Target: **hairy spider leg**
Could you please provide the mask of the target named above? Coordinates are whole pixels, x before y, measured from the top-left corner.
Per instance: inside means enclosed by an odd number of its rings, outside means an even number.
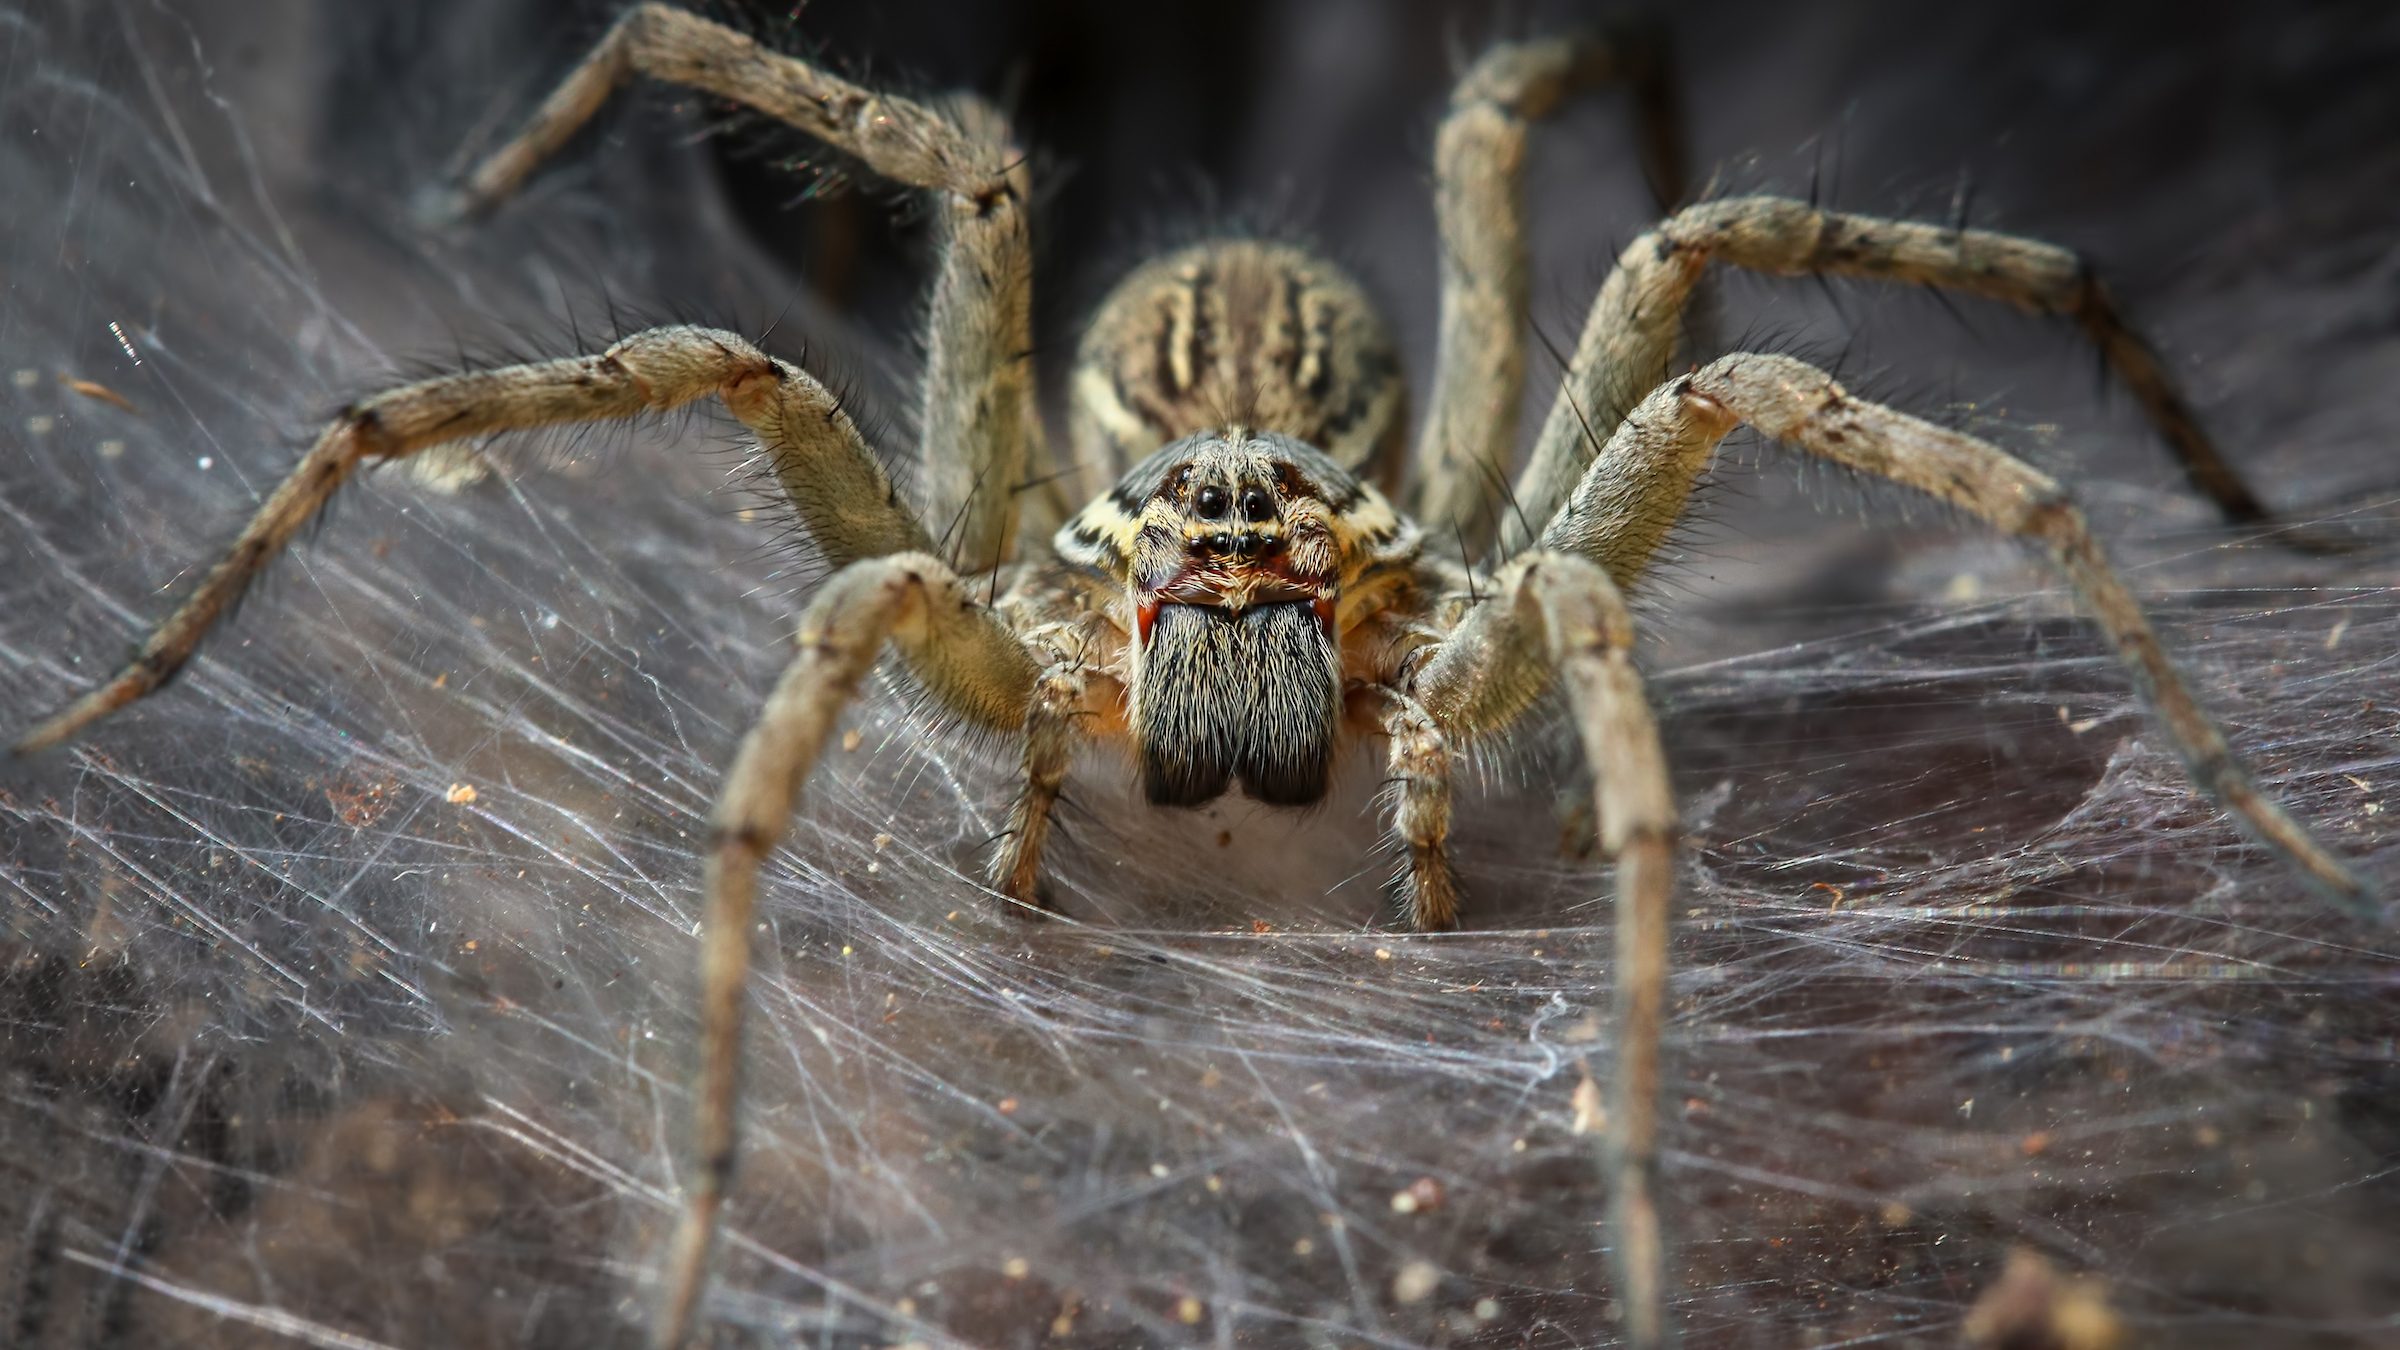
[[[444,214],[459,219],[484,213],[520,187],[538,164],[561,148],[618,87],[638,75],[699,89],[772,116],[861,161],[878,175],[931,192],[940,228],[937,268],[928,306],[915,487],[926,519],[960,522],[945,543],[954,566],[965,572],[988,572],[1015,556],[1021,492],[1033,467],[1048,465],[1034,392],[1029,166],[1011,143],[1006,119],[990,105],[961,94],[935,108],[852,84],[797,58],[772,51],[743,33],[668,5],[648,2],[629,10],[543,103],[516,137],[487,157],[447,203]]]
[[[1598,787],[1601,843],[1619,857],[1617,1072],[1601,1167],[1611,1188],[1612,1264],[1633,1345],[1663,1345],[1672,1334],[1663,1311],[1666,1251],[1653,1200],[1657,1070],[1672,877],[1672,803],[1637,679],[1624,655],[1632,638],[1615,583],[1638,581],[1721,438],[1742,423],[1821,458],[1925,492],[2014,536],[2042,544],[2083,598],[2202,789],[2335,905],[2362,919],[2380,914],[2374,892],[2256,788],[2172,665],[2139,607],[2114,573],[2070,497],[2056,481],[1984,442],[1849,395],[1830,376],[1790,357],[1739,353],[1658,388],[1624,418],[1543,530],[1538,546],[1503,568],[1484,597],[1421,664],[1410,691],[1452,741],[1463,746],[1502,732],[1538,703],[1554,678],[1561,628],[1534,579],[1565,573],[1599,618],[1592,653],[1621,685],[1612,722],[1587,708],[1574,672],[1563,669]],[[1648,839],[1653,828],[1660,843],[1629,858],[1625,841]],[[1600,584],[1563,566],[1572,560]]]
[[[1393,881],[1397,909],[1420,931],[1448,930],[1456,921],[1462,891],[1449,860],[1447,842],[1451,826],[1451,750],[1441,727],[1418,700],[1390,686],[1378,686],[1374,691],[1385,700],[1380,725],[1388,741],[1385,789],[1390,833],[1402,852]]]
[[[1675,809],[1663,751],[1632,654],[1634,625],[1620,593],[1604,569],[1574,554],[1536,550],[1511,561],[1493,580],[1492,591],[1432,653],[1413,680],[1417,705],[1458,744],[1496,735],[1521,719],[1553,678],[1564,687],[1586,758],[1596,779],[1601,844],[1616,860],[1613,1101],[1602,1143],[1602,1172],[1609,1189],[1610,1267],[1628,1341],[1637,1348],[1663,1345],[1673,1335],[1664,1313],[1666,1250],[1656,1203],[1656,1113],[1677,835]]]
[[[1480,57],[1454,87],[1434,145],[1434,192],[1439,231],[1439,311],[1433,384],[1414,456],[1411,513],[1433,536],[1456,535],[1464,557],[1480,556],[1495,531],[1493,483],[1503,483],[1514,462],[1525,375],[1529,274],[1525,189],[1527,143],[1531,126],[1578,90],[1616,81],[1633,85],[1639,133],[1662,209],[1671,209],[1683,192],[1682,131],[1663,68],[1663,41],[1651,28],[1624,25],[1602,38],[1562,37],[1496,46]]]
[[[1967,292],[2038,313],[2075,316],[2168,441],[2190,480],[2233,522],[2261,521],[2268,513],[2210,440],[2149,346],[2127,325],[2108,292],[2081,257],[2055,245],[1993,232],[1830,212],[1782,197],[1741,197],[1708,202],[1684,209],[1625,248],[1594,302],[1576,352],[1515,491],[1521,513],[1501,519],[1498,547],[1505,557],[1532,545],[1536,529],[1571,493],[1592,459],[1628,413],[1665,378],[1678,340],[1684,303],[1713,260],[1775,275],[1842,274]]]
[[[361,401],[332,422],[252,517],[229,550],[114,677],[27,732],[12,748],[22,755],[62,743],[92,722],[158,689],[182,668],[209,630],[231,609],[254,580],[364,463],[405,459],[430,447],[513,430],[625,418],[673,409],[714,393],[755,432],[773,457],[803,519],[834,561],[931,546],[832,394],[804,370],[766,356],[734,333],[693,327],[669,327],[638,333],[595,355],[447,376],[406,385]]]
[[[1072,653],[1052,651],[1036,683],[1027,711],[1022,766],[1023,783],[1010,809],[1007,826],[988,864],[987,883],[1010,899],[1028,907],[1047,908],[1039,893],[1041,859],[1050,832],[1054,811],[1080,739],[1075,721],[1084,709],[1087,686],[1085,661]]]
[[[706,1287],[718,1216],[738,1153],[741,1045],[758,867],[780,842],[837,715],[851,700],[889,641],[940,702],[993,730],[1022,726],[1040,674],[1032,653],[947,565],[927,552],[911,552],[856,562],[829,580],[804,613],[797,639],[798,651],[742,743],[719,798],[709,847],[702,959],[702,1059],[694,1116],[696,1166],[666,1267],[666,1297],[653,1342],[666,1350],[684,1345]]]
[[[681,326],[636,334],[602,354],[447,377],[402,387],[361,403],[334,422],[251,520],[234,546],[116,677],[31,731],[15,747],[22,754],[56,743],[163,684],[265,567],[365,461],[403,459],[434,445],[511,430],[627,417],[677,407],[714,392],[758,437],[804,524],[829,560],[846,564],[806,612],[800,654],[748,736],[720,799],[706,885],[701,1076],[694,1119],[700,1166],[673,1249],[667,1311],[658,1328],[660,1345],[681,1345],[703,1289],[717,1210],[735,1157],[740,1024],[756,866],[779,838],[828,724],[890,637],[920,683],[946,710],[978,725],[1009,730],[1023,725],[1039,667],[999,618],[965,593],[839,403],[816,379],[727,332]]]
[[[514,191],[627,81],[638,75],[701,89],[772,116],[858,159],[874,172],[931,193],[942,231],[926,323],[926,360],[920,400],[916,487],[926,518],[955,522],[939,546],[958,572],[995,572],[1016,554],[1027,474],[1036,466],[1051,478],[1035,399],[1031,310],[1030,172],[996,109],[965,95],[931,107],[852,84],[726,27],[665,4],[647,3],[628,11],[508,143],[485,159],[447,206],[452,217],[478,215]],[[993,864],[995,885],[1031,903],[1041,843],[1072,749],[1071,708],[1079,697],[1080,675],[1054,666],[1047,673],[995,615],[955,619],[937,631],[969,642],[891,634],[920,678],[949,710],[991,727],[1026,727],[1026,781]],[[747,958],[747,920],[711,921],[700,1110],[701,1176],[676,1240],[658,1343],[679,1345],[688,1333],[706,1281],[717,1207],[734,1158],[740,1000]],[[756,791],[750,749],[778,736],[773,724],[798,715],[790,701],[831,678],[845,700],[858,675],[805,675],[806,655],[771,703],[728,781],[720,819],[733,822],[737,795]],[[806,515],[812,498],[837,517],[863,500],[849,484],[814,484],[807,467],[777,455],[778,478]],[[747,905],[750,858],[741,845],[711,858],[710,908]],[[866,553],[825,549],[832,562],[937,548],[918,527],[911,538]],[[937,586],[920,558],[906,560],[946,604],[957,590],[951,570]],[[823,622],[837,618],[831,585],[809,612]],[[854,655],[862,672],[882,643],[879,636]],[[721,890],[719,879],[738,875],[742,896]],[[804,778],[814,744],[790,772]],[[822,548],[828,541],[813,517],[807,524]],[[901,509],[889,486],[877,499]]]
[[[1602,458],[1641,457],[1640,441],[1663,432],[1670,441],[1690,438],[1692,424],[1721,425],[1727,414],[1813,456],[1923,492],[2018,538],[2039,544],[2075,588],[2187,766],[2194,783],[2333,906],[2359,919],[2376,920],[2382,912],[2376,892],[2258,789],[2175,668],[2139,606],[2115,572],[2071,496],[2056,480],[1981,440],[1850,395],[1825,372],[1780,355],[1739,354],[1723,358],[1651,396]],[[1544,537],[1550,547],[1591,535],[1581,493],[1563,508]],[[1604,473],[1598,461],[1587,481]]]

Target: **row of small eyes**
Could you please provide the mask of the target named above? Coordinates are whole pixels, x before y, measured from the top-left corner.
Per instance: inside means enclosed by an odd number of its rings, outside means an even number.
[[[1221,520],[1236,505],[1233,494],[1221,486],[1212,484],[1201,487],[1193,497],[1193,512],[1200,518],[1206,520]],[[1275,512],[1274,498],[1264,488],[1252,484],[1240,490],[1238,504],[1241,520],[1254,523],[1273,519]]]

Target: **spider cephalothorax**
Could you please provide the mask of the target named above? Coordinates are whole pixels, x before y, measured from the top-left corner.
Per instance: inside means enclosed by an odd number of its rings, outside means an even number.
[[[1388,337],[1354,282],[1303,249],[1246,239],[1203,242],[1138,267],[1094,316],[1075,371],[1072,455],[1053,458],[1033,406],[1029,173],[998,112],[968,99],[933,107],[878,94],[669,5],[638,5],[457,196],[462,215],[495,205],[634,74],[692,85],[782,119],[930,198],[943,233],[930,307],[914,504],[822,383],[733,333],[681,326],[628,335],[601,354],[432,379],[361,400],[331,424],[192,594],[124,668],[18,742],[20,752],[53,744],[164,683],[265,566],[362,465],[500,431],[635,416],[715,396],[752,431],[814,547],[837,568],[802,616],[796,653],[730,768],[716,811],[707,871],[697,1160],[667,1272],[660,1340],[680,1344],[694,1319],[735,1150],[739,1038],[758,878],[840,713],[889,649],[942,710],[1021,744],[1021,782],[988,876],[1016,906],[1036,908],[1051,814],[1083,740],[1130,739],[1152,801],[1190,806],[1238,787],[1272,805],[1319,801],[1344,737],[1381,738],[1400,913],[1420,930],[1451,926],[1463,897],[1447,855],[1454,758],[1524,732],[1544,698],[1564,707],[1595,778],[1599,842],[1616,859],[1615,1061],[1604,1143],[1614,1288],[1631,1344],[1666,1340],[1666,1244],[1655,1202],[1656,1112],[1676,823],[1664,758],[1631,657],[1633,626],[1619,589],[1640,581],[1722,438],[1744,422],[1816,459],[1917,490],[2044,551],[2074,586],[2202,787],[2288,865],[2353,914],[2377,914],[2373,892],[2253,785],[2182,681],[2061,484],[1987,443],[1854,397],[1824,372],[1780,354],[1734,353],[1670,379],[1684,301],[1712,261],[1778,274],[1836,273],[1952,289],[2077,319],[2227,514],[2250,519],[2260,510],[2084,263],[2066,249],[1985,231],[1847,215],[1772,196],[1709,201],[1678,210],[1621,252],[1512,489],[1526,328],[1525,135],[1566,90],[1617,70],[1606,44],[1555,40],[1496,47],[1461,79],[1435,145],[1442,310],[1431,396],[1413,456],[1400,454],[1405,393]],[[1075,475],[1093,499],[1077,513],[1052,484]],[[1047,557],[1019,527],[1058,527]]]

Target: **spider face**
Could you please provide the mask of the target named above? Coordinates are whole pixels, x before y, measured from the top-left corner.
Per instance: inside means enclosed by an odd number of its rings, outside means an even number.
[[[1374,488],[1323,452],[1285,433],[1234,428],[1192,434],[1150,455],[1058,531],[1054,546],[1060,558],[1117,593],[1132,654],[1127,712],[1152,803],[1196,807],[1239,784],[1247,796],[1272,805],[1308,805],[1321,799],[1328,788],[1344,700],[1343,635],[1404,590],[1418,553],[1418,535]]]

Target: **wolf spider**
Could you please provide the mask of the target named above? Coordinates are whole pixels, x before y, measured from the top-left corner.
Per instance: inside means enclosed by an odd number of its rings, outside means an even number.
[[[942,712],[1021,739],[1023,783],[989,865],[989,885],[1016,907],[1042,907],[1041,854],[1062,784],[1084,740],[1129,744],[1152,803],[1194,807],[1234,788],[1273,806],[1320,801],[1346,741],[1383,737],[1399,908],[1415,929],[1452,927],[1463,897],[1447,855],[1453,759],[1528,726],[1562,697],[1596,781],[1599,841],[1616,862],[1616,1059],[1604,1146],[1614,1286],[1632,1344],[1663,1343],[1667,1252],[1654,1202],[1658,1057],[1677,837],[1669,777],[1638,672],[1624,592],[1639,582],[1721,439],[1740,424],[1832,463],[1916,489],[2047,551],[2089,608],[2200,787],[2286,864],[2351,913],[2376,914],[2371,891],[2255,787],[2190,693],[2061,484],[1985,442],[1852,396],[1825,373],[1788,356],[1741,352],[1667,379],[1686,300],[1712,261],[1779,275],[1834,273],[1957,290],[2078,321],[2228,517],[2264,516],[2090,270],[2069,250],[1992,232],[1841,214],[1773,196],[1711,200],[1683,208],[1627,246],[1602,288],[1528,463],[1507,490],[1524,369],[1527,275],[1522,176],[1528,128],[1573,89],[1625,73],[1625,54],[1604,42],[1557,39],[1498,46],[1457,85],[1435,147],[1442,303],[1433,394],[1413,455],[1403,455],[1403,374],[1381,321],[1354,282],[1305,249],[1256,239],[1213,239],[1152,259],[1116,286],[1084,333],[1071,385],[1072,455],[1054,465],[1035,402],[1027,170],[1001,114],[971,97],[926,104],[872,92],[675,7],[634,8],[445,205],[462,218],[498,204],[634,75],[695,87],[782,120],[931,199],[942,237],[928,318],[913,505],[820,381],[731,333],[681,325],[633,334],[600,354],[435,378],[369,397],[335,419],[188,598],[117,675],[26,735],[20,754],[54,744],[165,683],[265,566],[362,466],[497,432],[661,412],[713,394],[754,433],[815,546],[837,570],[805,609],[794,658],[743,741],[717,804],[705,878],[703,1057],[694,1121],[698,1162],[667,1268],[658,1342],[680,1345],[695,1318],[736,1147],[739,1042],[758,867],[777,845],[836,718],[888,646]],[[1078,510],[1056,482],[1070,476],[1097,494]]]

